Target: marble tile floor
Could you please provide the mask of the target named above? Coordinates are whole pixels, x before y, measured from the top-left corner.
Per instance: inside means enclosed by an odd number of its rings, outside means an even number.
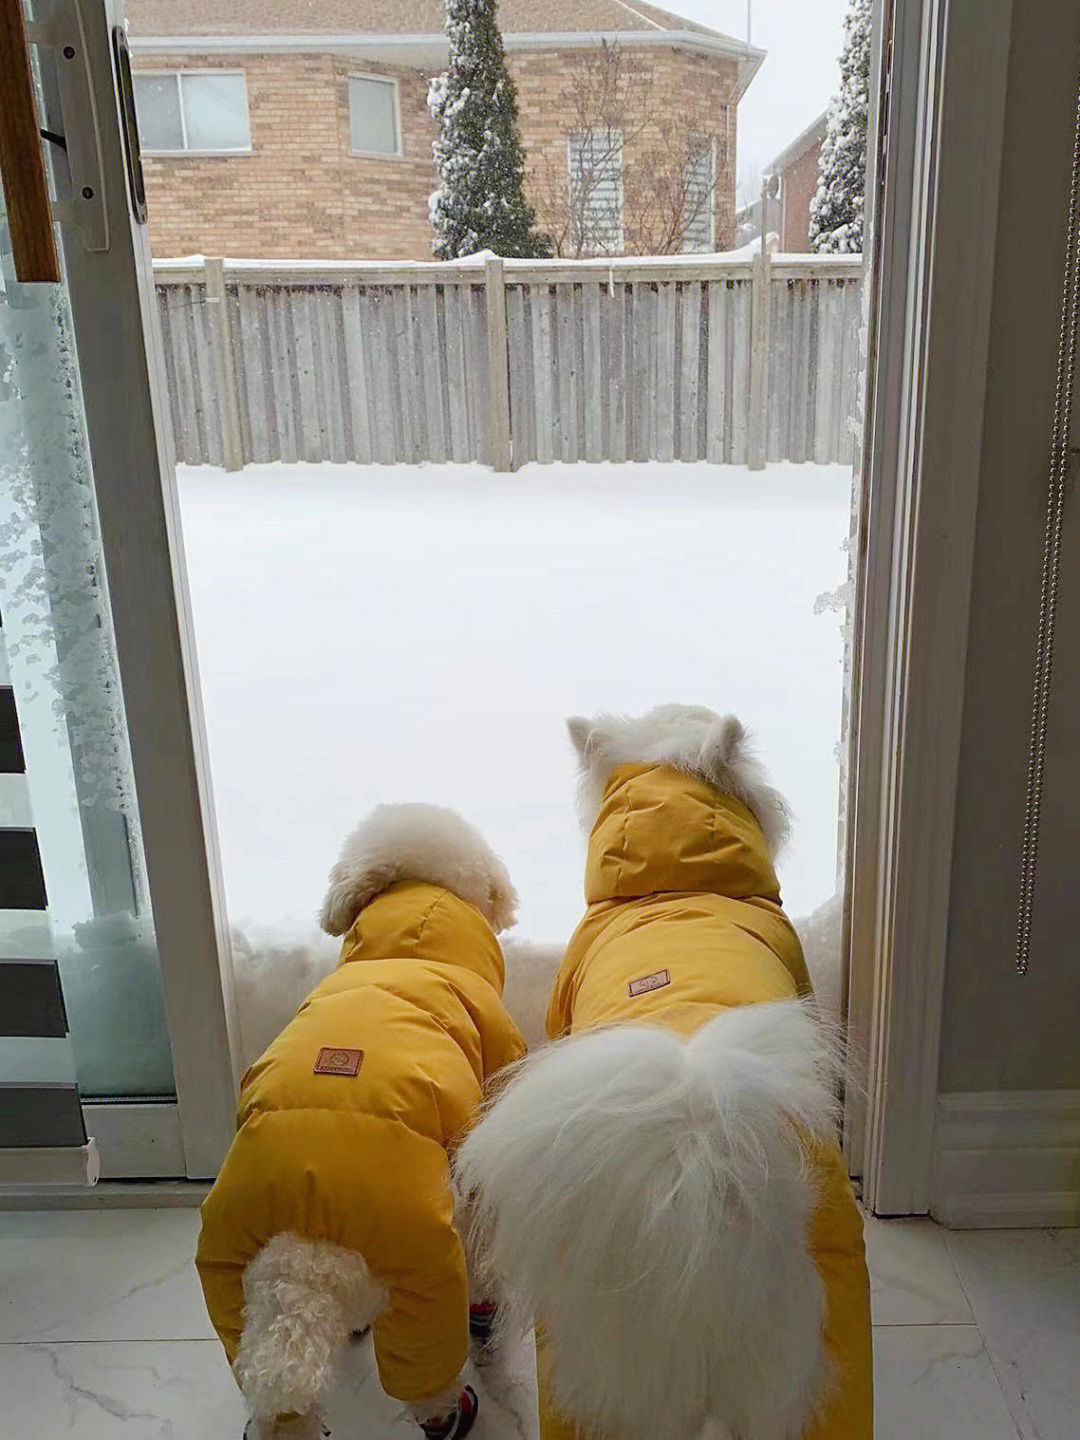
[[[192,1265],[197,1211],[169,1208],[0,1213],[0,1434],[11,1440],[241,1440],[243,1409],[218,1344],[211,1335]],[[873,1280],[878,1440],[1077,1440],[1080,1422],[1080,1231],[1017,1230],[946,1232],[927,1220],[869,1221],[867,1241]],[[350,1371],[328,1409],[335,1440],[414,1440],[419,1433],[378,1388],[368,1343],[357,1345]],[[475,1440],[535,1440],[537,1430],[531,1354],[525,1344],[475,1379],[482,1398]]]

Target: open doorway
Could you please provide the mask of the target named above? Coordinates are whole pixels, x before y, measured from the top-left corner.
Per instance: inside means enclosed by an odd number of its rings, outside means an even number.
[[[565,716],[604,709],[634,713],[673,699],[733,711],[745,720],[798,822],[779,874],[788,911],[800,922],[820,991],[835,1014],[843,1006],[841,814],[857,556],[859,435],[868,297],[860,215],[871,87],[872,6],[831,0],[806,14],[759,4],[749,36],[741,6],[719,23],[714,7],[638,11],[621,5],[575,33],[505,0],[498,10],[507,70],[516,85],[524,186],[537,252],[525,258],[448,253],[428,211],[439,110],[428,97],[449,59],[438,6],[394,35],[282,34],[257,52],[202,11],[178,20],[134,0],[130,27],[169,400],[226,886],[241,970],[267,942],[309,946],[316,966],[334,963],[311,918],[342,837],[374,803],[425,799],[462,809],[504,856],[523,898],[517,934],[558,950],[579,918],[582,862]],[[287,196],[265,197],[268,170],[294,176]],[[252,1050],[289,1013],[251,1027]]]

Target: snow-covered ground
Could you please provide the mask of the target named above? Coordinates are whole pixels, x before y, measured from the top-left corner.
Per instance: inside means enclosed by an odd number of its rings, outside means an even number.
[[[834,891],[843,644],[836,614],[814,614],[815,597],[845,581],[851,474],[846,467],[772,466],[762,473],[705,465],[531,466],[510,477],[479,467],[250,466],[236,475],[205,467],[180,469],[182,516],[230,917],[239,925],[308,922],[344,835],[376,802],[424,799],[457,807],[478,825],[506,860],[522,898],[518,934],[537,940],[564,940],[580,914],[583,844],[575,825],[573,764],[563,718],[600,709],[634,712],[674,699],[736,712],[756,731],[762,753],[797,814],[796,837],[780,871],[789,910],[805,915]]]

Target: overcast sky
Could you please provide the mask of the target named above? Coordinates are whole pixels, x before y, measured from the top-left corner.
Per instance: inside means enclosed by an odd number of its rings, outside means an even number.
[[[740,103],[738,115],[738,170],[741,181],[752,167],[763,168],[825,109],[839,82],[838,61],[843,39],[842,23],[850,0],[752,0],[752,43],[769,53]],[[663,8],[744,41],[747,30],[747,0],[654,0]]]

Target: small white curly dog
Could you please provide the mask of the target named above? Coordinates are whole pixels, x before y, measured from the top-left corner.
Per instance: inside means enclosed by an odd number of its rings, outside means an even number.
[[[244,1206],[253,1173],[274,1175],[284,1209],[301,1210],[306,1202],[290,1199],[305,1174],[294,1182],[291,1149],[289,1166],[261,1161],[250,1139],[246,1151],[231,1152],[205,1207],[197,1261],[212,1319],[225,1341],[235,1299],[214,1279],[237,1268],[229,1257],[246,1243],[249,1229],[261,1246],[243,1270],[243,1326],[233,1368],[252,1413],[249,1440],[316,1440],[323,1432],[318,1406],[338,1370],[350,1336],[371,1326],[392,1298],[393,1282],[381,1283],[356,1251],[290,1231],[260,1236],[261,1219]],[[341,941],[365,909],[392,887],[412,880],[467,903],[455,910],[423,893],[416,904],[426,926],[435,904],[454,926],[454,945],[470,943],[474,932],[452,917],[476,910],[488,925],[486,943],[498,950],[493,936],[513,922],[518,898],[503,864],[473,827],[453,812],[431,805],[379,806],[348,839],[332,872],[320,919],[328,938],[318,941],[255,943],[233,936],[245,1066],[250,1066],[280,1034],[284,1040],[299,1026],[312,1027],[311,993],[336,967]],[[470,971],[451,983],[462,989],[464,1033],[471,1045],[475,1023],[486,1047],[512,1046],[514,1059],[523,1049],[495,993]],[[462,1390],[459,1376],[447,1389],[409,1406],[414,1418],[427,1427],[459,1402]],[[290,1050],[270,1050],[272,1082],[288,1097],[310,1068],[294,1076]],[[350,1097],[328,1089],[330,1114],[360,1114]],[[323,1017],[340,1014],[337,997],[357,993],[340,987],[318,1000]],[[422,1006],[427,993],[421,982],[400,994]],[[414,959],[401,962],[407,975],[428,953],[418,938]],[[392,1055],[385,1043],[379,1061],[390,1075]],[[456,1055],[448,1083],[461,1085]],[[464,1224],[457,1210],[453,1221],[460,1234]],[[476,985],[483,989],[473,1012]]]

